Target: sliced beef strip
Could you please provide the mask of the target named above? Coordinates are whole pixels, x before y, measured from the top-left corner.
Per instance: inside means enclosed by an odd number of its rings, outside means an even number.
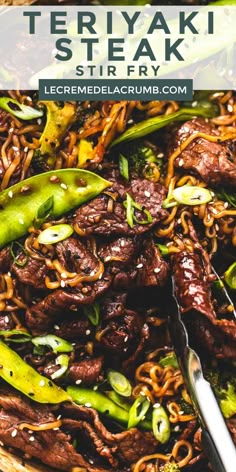
[[[48,272],[48,270],[44,262],[40,260],[29,257],[25,265],[24,266],[20,266],[15,263],[12,266],[12,271],[17,277],[20,282],[26,285],[32,286],[36,289],[45,289],[45,278]],[[21,255],[18,260],[21,261],[25,260],[25,255]]]
[[[70,442],[70,437],[61,430],[52,430],[29,433],[29,429],[19,430],[18,425],[23,422],[39,422],[44,423],[57,420],[46,405],[37,405],[37,410],[34,406],[33,403],[14,394],[0,393],[0,405],[2,409],[0,411],[0,439],[4,445],[16,448],[32,457],[40,459],[45,464],[67,472],[73,467],[83,467],[90,472],[102,472],[106,469],[91,466],[74,448]],[[30,437],[35,439],[30,441]]]
[[[206,276],[202,260],[199,254],[195,253],[190,253],[186,251],[182,251],[173,255],[172,258],[173,273],[175,281],[177,298],[183,313],[189,312],[194,310],[203,314],[212,321],[215,321],[216,316],[211,299],[211,295],[210,286]]]
[[[218,320],[212,303],[210,286],[208,280],[201,257],[196,253],[189,253],[186,251],[172,255],[173,272],[175,280],[177,298],[183,313],[186,313],[184,320],[192,333],[192,342],[196,339],[201,344],[203,349],[207,348],[210,351],[215,353],[216,357],[222,357],[231,358],[236,352],[236,324],[234,320],[230,320],[224,319]]]
[[[112,190],[114,193],[114,199],[117,194],[118,198],[114,200],[113,211],[109,211],[108,206],[109,195],[103,194],[78,208],[72,218],[72,224],[76,223],[79,227],[86,235],[93,234],[97,234],[109,236],[116,234],[129,236],[130,235],[141,234],[147,232],[160,221],[167,217],[168,214],[166,210],[162,208],[162,203],[166,195],[166,190],[160,183],[154,183],[144,179],[134,178],[128,184],[118,177],[117,174],[107,176],[113,184]],[[128,224],[126,220],[126,210],[123,204],[125,201],[128,192],[134,201],[150,212],[152,218],[152,222],[148,224],[141,224],[135,223],[132,229]],[[145,216],[143,212],[137,211],[136,215],[139,220],[144,220]]]
[[[228,185],[232,186],[236,185],[236,142],[213,143],[203,138],[195,138],[181,153],[175,160],[175,166],[179,169],[183,169],[199,177],[208,184],[212,186],[223,185]],[[174,139],[169,146],[169,155],[190,136],[197,131],[210,135],[217,136],[221,135],[216,127],[202,118],[196,118],[181,125],[176,131]]]
[[[109,275],[105,275],[102,279],[90,284],[80,284],[73,289],[58,289],[51,293],[41,301],[30,307],[26,312],[26,323],[29,328],[35,335],[48,332],[58,319],[65,316],[65,310],[68,315],[75,312],[82,305],[94,303],[95,299],[103,294],[107,290],[111,283],[111,278]]]
[[[104,443],[110,446],[117,446],[117,453],[123,461],[130,464],[136,462],[141,457],[145,455],[154,453],[157,446],[157,442],[152,433],[139,431],[139,430],[135,428],[115,434],[109,432],[102,423],[97,412],[93,409],[77,405],[64,404],[63,408],[66,416],[69,416],[80,420],[84,420],[91,423],[97,435],[102,439]]]
[[[13,260],[11,254],[9,246],[6,247],[0,251],[0,273],[2,273],[2,274],[7,272],[10,270],[11,264]]]
[[[81,384],[88,386],[95,384],[98,380],[100,376],[102,370],[103,364],[103,358],[101,355],[100,357],[94,358],[84,359],[79,362],[72,362],[69,366],[67,373],[67,379],[75,384],[77,381],[81,381]],[[49,363],[48,365],[38,368],[39,372],[49,378],[51,378],[51,375],[55,373],[60,367],[54,363]]]
[[[92,359],[85,359],[80,362],[72,363],[69,368],[68,374],[70,379],[74,382],[81,380],[83,384],[89,386],[94,384],[98,379],[101,373],[103,365],[103,357],[102,356]]]
[[[72,341],[76,340],[77,341],[86,336],[85,331],[90,328],[90,323],[87,319],[83,319],[74,317],[71,315],[72,320],[60,322],[59,321],[58,325],[54,325],[54,334],[55,334],[60,337],[67,340]]]
[[[234,361],[236,358],[236,344],[235,339],[230,337],[221,330],[219,326],[212,324],[208,319],[201,316],[200,314],[194,313],[190,320],[185,317],[185,322],[187,327],[190,338],[190,344],[199,352],[209,355],[209,353],[213,356],[220,359],[228,359]],[[234,328],[234,334],[236,329]]]
[[[166,261],[162,257],[158,248],[155,244],[153,240],[147,239],[143,245],[143,251],[139,257],[138,257],[136,266],[137,270],[137,277],[135,282],[137,286],[144,287],[157,286],[164,286],[167,280],[168,272],[168,265]]]

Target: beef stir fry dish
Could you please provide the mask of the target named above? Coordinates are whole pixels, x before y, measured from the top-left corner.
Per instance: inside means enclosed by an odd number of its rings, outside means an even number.
[[[40,102],[36,92],[1,92],[0,101],[0,445],[19,456],[23,462],[28,459],[65,472],[183,472],[209,471],[208,461],[201,448],[201,430],[173,349],[168,323],[171,292],[170,277],[174,277],[177,297],[191,342],[201,358],[205,375],[213,387],[232,437],[236,443],[236,393],[235,389],[236,329],[233,303],[236,286],[235,248],[236,244],[236,146],[236,100],[233,92],[197,92],[192,103],[123,101],[89,102]],[[228,304],[222,295],[225,286],[230,296]]]

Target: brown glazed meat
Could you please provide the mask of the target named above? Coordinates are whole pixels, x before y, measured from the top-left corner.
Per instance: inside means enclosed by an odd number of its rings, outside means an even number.
[[[162,203],[166,195],[166,191],[164,187],[158,183],[154,183],[145,179],[134,178],[127,184],[118,177],[111,190],[114,194],[113,212],[108,212],[108,202],[109,196],[104,194],[83,205],[76,210],[75,215],[72,219],[73,224],[77,223],[79,227],[86,235],[95,234],[110,236],[115,234],[128,236],[132,235],[145,233],[160,221],[168,216],[167,211],[162,208]],[[151,213],[152,221],[148,224],[135,224],[131,229],[126,220],[126,210],[123,204],[126,200],[126,195],[127,191],[133,200]],[[147,216],[142,212],[137,210],[136,215],[138,220],[145,220]],[[110,175],[106,176],[111,182],[115,177]]]
[[[221,185],[232,186],[236,185],[236,143],[234,142],[229,144],[227,141],[222,143],[215,143],[211,142],[206,139],[200,137],[193,140],[181,154],[175,159],[175,167],[189,172],[199,177],[210,186]],[[201,118],[196,118],[181,125],[175,133],[168,150],[168,156],[189,137],[195,132],[199,132],[215,136],[220,135],[219,131],[212,124]]]

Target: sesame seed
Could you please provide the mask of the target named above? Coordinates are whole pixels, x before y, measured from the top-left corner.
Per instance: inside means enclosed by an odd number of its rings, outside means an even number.
[[[0,442],[0,446],[3,447],[4,445],[4,444],[1,440]]]
[[[90,274],[90,276],[94,276],[96,272],[94,269]]]
[[[7,324],[9,322],[9,318],[10,317],[6,316],[5,315],[4,320]]]
[[[218,214],[218,212],[214,207],[212,210],[213,215],[214,214]]]
[[[150,198],[151,195],[150,192],[145,190],[144,195],[148,198]]]
[[[228,208],[229,205],[228,202],[225,202],[224,204],[224,208]]]
[[[66,279],[67,279],[67,274],[64,272],[61,273],[61,278]]]
[[[163,158],[164,156],[164,154],[162,153],[160,153],[156,156],[159,158]]]
[[[42,121],[42,119],[40,118],[37,119],[37,124],[40,125],[41,125]]]
[[[14,129],[15,128],[10,128],[9,131],[9,133],[13,133]]]
[[[27,153],[29,149],[27,146],[24,148],[24,152]]]
[[[95,385],[93,388],[94,391],[98,390],[98,385]]]
[[[17,431],[18,430],[14,429],[11,434],[11,435],[13,438],[16,437],[17,433]]]
[[[159,268],[154,268],[154,273],[159,273],[161,269]]]
[[[12,149],[16,152],[20,151],[18,150],[20,149],[16,146],[12,146]]]
[[[88,329],[89,330],[86,330],[85,334],[88,335],[92,334],[90,333],[92,332]]]
[[[55,330],[59,330],[60,329],[58,325],[55,324],[54,327]]]
[[[219,231],[219,225],[217,224],[215,224],[215,227],[216,231]]]
[[[62,416],[61,414],[57,416],[57,420],[60,420]]]
[[[36,441],[35,440],[34,436],[30,436],[29,441],[34,442],[32,441]]]
[[[45,387],[45,381],[43,380],[42,379],[39,383],[39,385],[43,387],[44,385]]]
[[[184,163],[183,159],[180,159],[178,163],[179,167],[183,166],[183,162]]]
[[[91,403],[85,403],[85,406],[89,408],[92,406]]]
[[[52,429],[55,431],[58,431],[60,429],[57,427]]]
[[[182,409],[180,412],[179,410],[179,415],[183,415],[184,413],[184,411]]]
[[[174,429],[175,432],[178,432],[180,429],[181,428],[177,425]]]
[[[124,339],[125,344],[128,340],[129,336],[127,334]]]
[[[13,191],[12,190],[8,192],[8,194],[9,198],[13,198]]]
[[[68,188],[66,184],[62,183],[60,184],[61,188],[62,188],[66,190]]]
[[[136,266],[137,269],[141,269],[143,266],[143,264],[141,263]]]
[[[155,403],[154,405],[153,403],[153,408],[159,408],[161,406],[160,403]]]
[[[123,247],[125,246],[125,240],[123,240],[125,239],[121,240],[120,244],[122,248]]]
[[[83,380],[79,379],[75,381],[75,384],[78,385],[82,383],[82,381]]]
[[[63,288],[66,286],[65,281],[62,280],[60,286],[61,284],[62,289]]]

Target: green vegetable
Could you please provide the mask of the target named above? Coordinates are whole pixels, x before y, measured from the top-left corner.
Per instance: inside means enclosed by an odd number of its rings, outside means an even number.
[[[132,388],[130,383],[128,379],[122,374],[119,372],[113,370],[109,370],[108,373],[107,377],[109,382],[111,386],[115,391],[117,393],[122,396],[126,397],[130,397],[132,392]]]
[[[167,115],[163,115],[150,118],[132,126],[126,131],[116,139],[112,142],[111,147],[121,143],[144,137],[176,121],[185,121],[190,119],[196,116],[202,116],[206,118],[209,118],[213,116],[212,111],[203,107],[204,108],[194,108],[196,109],[188,108],[183,108],[174,113]]]
[[[69,363],[69,356],[65,354],[61,354],[63,355],[58,356],[55,361],[56,365],[60,365],[61,367],[55,372],[51,375],[51,377],[53,380],[57,379],[61,377],[65,374],[68,369]]]
[[[207,370],[205,374],[207,379],[211,384],[219,401],[220,406],[223,414],[226,419],[230,418],[236,414],[236,379],[235,372],[231,371],[231,372],[226,371],[226,370],[221,373],[215,370]]]
[[[236,195],[234,194],[230,194],[225,191],[225,189],[220,189],[220,191],[217,191],[216,194],[218,198],[224,201],[229,203],[232,207],[236,208]]]
[[[59,170],[51,171],[38,175],[36,175],[18,183],[0,193],[0,248],[12,241],[24,236],[28,231],[29,227],[33,224],[35,218],[41,205],[45,203],[50,197],[54,196],[54,204],[51,213],[52,218],[56,218],[68,212],[96,196],[111,184],[99,176],[86,170],[76,169],[61,169]]]
[[[86,305],[83,307],[83,311],[85,315],[89,320],[93,326],[97,326],[99,325],[100,317],[100,308],[98,303],[97,302],[92,305]]]
[[[47,378],[41,375],[29,365],[15,352],[7,346],[4,342],[0,341],[0,375],[5,381],[31,399],[39,403],[44,403],[57,404],[66,401],[70,401],[71,399],[70,395]]]
[[[12,242],[9,247],[11,256],[12,256],[14,264],[20,267],[24,267],[27,264],[28,260],[28,254],[23,245],[17,241],[13,242]],[[14,250],[14,245],[20,248],[22,253],[24,253],[25,257],[23,261],[18,260],[19,254],[15,255]]]
[[[170,366],[174,368],[175,369],[179,369],[179,367],[176,356],[173,352],[170,353],[165,356],[166,357],[161,358],[158,362],[161,366],[162,367]]]
[[[60,224],[58,225],[53,225],[47,228],[40,233],[37,239],[40,244],[43,244],[48,245],[57,243],[66,239],[74,232],[73,227],[67,224]]]
[[[175,206],[179,204],[188,205],[192,206],[199,205],[210,202],[213,196],[211,191],[205,188],[196,186],[184,185],[173,190],[171,194],[164,200],[163,204],[163,208],[169,208]]]
[[[36,218],[34,219],[33,224],[33,225],[35,229],[39,229],[42,225],[49,217],[52,213],[54,204],[54,196],[50,196],[46,201],[42,203],[38,209]]]
[[[128,428],[129,429],[136,426],[142,421],[145,419],[145,416],[149,409],[150,405],[150,401],[144,396],[140,395],[134,402],[130,409],[129,413]]]
[[[75,104],[67,102],[64,103],[65,106],[59,107],[56,102],[52,101],[44,101],[39,103],[46,106],[47,114],[47,118],[45,126],[42,134],[40,138],[40,146],[39,150],[42,155],[54,155],[55,151],[60,145],[61,140],[70,125],[75,121],[76,117],[76,113]]]
[[[163,406],[159,405],[160,406],[154,406],[152,416],[152,421],[153,433],[158,442],[162,444],[166,443],[169,440],[170,436],[170,424],[168,416]]]
[[[8,97],[0,97],[0,108],[4,109],[4,110],[20,119],[25,120],[30,120],[39,118],[43,116],[43,110],[38,110],[33,108],[29,106],[24,105],[20,103],[16,100]]]
[[[234,262],[227,270],[224,275],[224,279],[228,286],[232,289],[236,289],[236,262]]]
[[[110,399],[111,400],[122,408],[129,412],[130,409],[130,405],[124,397],[123,397],[118,394],[113,390],[111,391],[106,391],[106,394]]]
[[[119,167],[120,173],[123,178],[128,181],[129,179],[129,168],[128,159],[122,154],[120,154],[119,159]]]
[[[169,250],[168,247],[162,244],[159,244],[158,242],[157,247],[159,248],[161,255],[165,257],[166,256],[169,254]]]
[[[127,411],[116,404],[103,394],[100,392],[88,389],[72,386],[68,386],[67,391],[68,395],[71,396],[74,402],[80,405],[91,407],[98,411],[98,412],[118,421],[119,423],[127,424],[129,415]]]
[[[15,329],[7,331],[3,330],[0,331],[0,336],[3,336],[5,339],[5,341],[16,343],[21,343],[28,342],[30,341],[32,337],[31,334],[27,333],[27,332]]]
[[[55,353],[63,352],[64,353],[73,351],[73,347],[71,343],[57,336],[48,334],[49,335],[35,337],[31,340],[32,342],[36,347],[41,346],[45,346],[50,347],[53,351]]]
[[[177,463],[172,461],[173,462],[167,462],[159,467],[159,472],[181,472],[181,471]]]
[[[126,220],[129,225],[132,228],[134,226],[134,222],[135,222],[142,225],[148,224],[152,222],[152,217],[149,211],[144,208],[144,210],[141,205],[135,202],[129,194],[130,193],[126,193],[126,201],[122,203],[126,209]],[[135,215],[135,209],[136,209],[144,213],[147,218],[146,220],[139,220]]]
[[[158,166],[161,165],[162,160],[155,155],[154,151],[143,142],[143,140],[136,140],[130,143],[122,145],[122,150],[128,162],[129,167],[135,171],[139,176],[144,176],[144,171],[148,164],[156,163]]]

